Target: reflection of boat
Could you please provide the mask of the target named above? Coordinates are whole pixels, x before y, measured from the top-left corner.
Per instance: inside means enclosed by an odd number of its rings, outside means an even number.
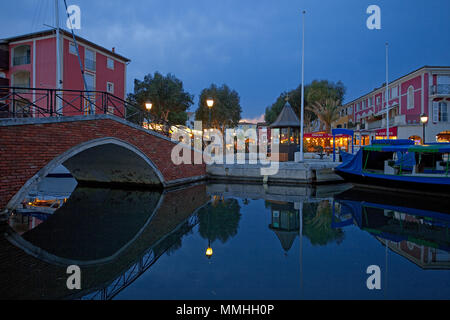
[[[332,227],[339,228],[354,224],[373,235],[384,244],[389,244],[389,248],[415,262],[423,268],[450,268],[450,200],[439,198],[429,198],[425,201],[416,197],[410,197],[400,194],[392,194],[375,191],[369,193],[359,189],[352,189],[335,196],[335,202],[341,205],[338,208],[334,207]]]
[[[419,190],[422,192],[445,193],[447,196],[450,192],[450,179],[449,175],[450,159],[450,143],[439,143],[427,145],[414,145],[414,142],[409,140],[374,140],[372,145],[361,148],[355,156],[351,157],[345,157],[343,164],[335,168],[335,172],[348,181],[358,184],[387,188],[400,189]]]

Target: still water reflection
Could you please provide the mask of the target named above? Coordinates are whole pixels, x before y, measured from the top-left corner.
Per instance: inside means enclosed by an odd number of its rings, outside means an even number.
[[[384,299],[433,298],[446,299],[450,297],[450,204],[448,199],[420,199],[353,189],[346,185],[322,186],[315,188],[248,185],[199,184],[165,192],[79,188],[66,179],[59,179],[37,189],[10,218],[8,224],[1,227],[3,236],[0,240],[0,298],[27,299],[320,299]],[[74,264],[80,266],[82,274],[82,290],[68,291],[66,268]],[[381,268],[381,290],[368,290],[366,269],[373,264]]]

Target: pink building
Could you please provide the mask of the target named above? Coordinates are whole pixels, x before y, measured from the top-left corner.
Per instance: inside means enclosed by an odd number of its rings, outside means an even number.
[[[411,139],[422,142],[423,136],[423,126],[420,120],[420,115],[425,114],[430,118],[425,127],[426,142],[450,141],[450,124],[448,114],[450,110],[450,67],[439,67],[425,66],[397,79],[389,84],[388,98],[389,114],[389,132],[390,138],[401,139]],[[344,116],[348,116],[350,121],[358,126],[363,144],[368,144],[373,139],[383,139],[387,137],[386,130],[387,113],[386,106],[386,89],[384,85],[355,100],[350,102],[343,106]]]
[[[59,68],[61,77],[61,89],[68,90],[83,90],[108,92],[121,99],[126,99],[126,68],[130,60],[116,53],[114,49],[109,50],[80,37],[76,37],[79,48],[80,57],[85,73],[87,87],[85,88],[81,73],[78,57],[71,33],[63,30],[60,31],[60,64],[57,66],[56,34],[55,30],[49,30],[0,40],[0,86],[49,89],[57,89],[57,68]],[[77,111],[67,103],[60,101],[58,106],[64,115],[81,114]],[[29,99],[35,101],[39,99],[40,91],[28,91]],[[64,100],[70,101],[71,97],[65,93]],[[36,110],[32,110],[34,116],[38,116]],[[113,107],[110,112],[115,112]],[[92,99],[96,98],[94,93]]]

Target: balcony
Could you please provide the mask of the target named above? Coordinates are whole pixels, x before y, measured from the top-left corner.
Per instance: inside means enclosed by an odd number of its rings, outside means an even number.
[[[430,87],[430,95],[450,95],[450,84],[442,84],[438,85],[434,85]]]
[[[382,124],[384,124],[384,121],[382,120],[375,120],[377,121],[367,122],[367,129],[369,130],[382,128]]]

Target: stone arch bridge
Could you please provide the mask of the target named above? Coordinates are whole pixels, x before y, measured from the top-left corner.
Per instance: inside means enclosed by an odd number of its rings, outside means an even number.
[[[170,187],[202,180],[206,178],[206,166],[190,164],[175,165],[171,159],[171,152],[176,143],[168,138],[155,132],[144,129],[130,122],[112,115],[89,115],[85,116],[38,118],[7,119],[0,121],[0,212],[15,208],[28,193],[31,186],[38,182],[59,165],[64,165],[78,182],[155,187]]]

